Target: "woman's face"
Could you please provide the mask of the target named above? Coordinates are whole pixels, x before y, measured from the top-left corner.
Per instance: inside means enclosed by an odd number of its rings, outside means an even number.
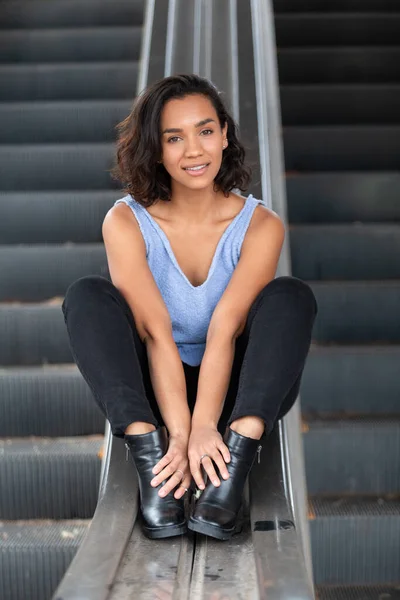
[[[197,94],[178,99],[174,98],[166,103],[163,109],[161,117],[161,133],[162,161],[165,168],[171,176],[173,190],[178,185],[193,189],[203,189],[212,185],[220,169],[227,130],[227,124],[221,129],[217,114],[210,100],[203,95]],[[187,167],[208,165],[198,171],[187,171]]]

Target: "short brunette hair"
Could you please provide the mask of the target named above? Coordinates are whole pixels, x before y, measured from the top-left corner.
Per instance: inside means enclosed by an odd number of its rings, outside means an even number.
[[[207,79],[194,74],[179,74],[164,78],[147,87],[135,100],[130,114],[114,128],[118,130],[116,163],[110,171],[113,178],[123,183],[125,194],[132,194],[135,200],[145,206],[150,206],[158,199],[169,201],[171,196],[171,177],[162,164],[158,162],[161,157],[161,113],[166,102],[174,98],[182,98],[192,95],[200,94],[209,98],[217,113],[221,129],[228,123],[227,135],[228,145],[224,152],[220,169],[214,181],[214,191],[222,190],[225,196],[234,188],[246,191],[251,178],[251,168],[244,165],[245,151],[237,136],[237,126],[224,104],[216,87]]]

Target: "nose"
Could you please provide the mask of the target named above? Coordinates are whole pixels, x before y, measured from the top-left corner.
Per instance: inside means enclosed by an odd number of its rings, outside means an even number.
[[[203,151],[202,149],[201,142],[197,136],[195,136],[192,139],[188,138],[187,141],[185,148],[185,155],[188,157],[196,157],[202,155]]]

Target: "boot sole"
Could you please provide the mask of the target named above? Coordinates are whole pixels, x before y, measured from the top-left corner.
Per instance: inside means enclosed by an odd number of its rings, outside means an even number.
[[[221,540],[225,541],[230,539],[233,535],[236,529],[236,526],[230,529],[225,529],[209,524],[195,520],[193,517],[190,517],[187,526],[189,530]]]
[[[150,539],[158,539],[172,537],[180,535],[187,533],[187,524],[185,523],[180,525],[164,527],[160,528],[147,528],[142,522],[142,529],[145,535]]]

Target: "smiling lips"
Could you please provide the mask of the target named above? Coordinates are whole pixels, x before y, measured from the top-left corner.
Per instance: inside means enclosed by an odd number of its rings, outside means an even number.
[[[203,174],[206,170],[209,164],[210,163],[205,163],[205,164],[192,167],[188,167],[184,168],[185,171],[191,175],[199,175]]]

